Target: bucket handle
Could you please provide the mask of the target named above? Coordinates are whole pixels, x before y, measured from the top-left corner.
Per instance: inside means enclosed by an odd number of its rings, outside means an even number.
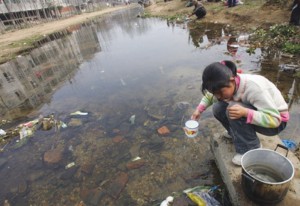
[[[252,177],[245,173],[242,173],[242,176],[249,180],[253,183],[255,183],[256,180],[252,178]]]
[[[282,147],[281,148],[286,150],[286,154],[285,157],[289,156],[288,155],[288,153],[289,149],[283,145],[279,144],[277,144],[276,148],[273,150],[276,151],[278,147]]]

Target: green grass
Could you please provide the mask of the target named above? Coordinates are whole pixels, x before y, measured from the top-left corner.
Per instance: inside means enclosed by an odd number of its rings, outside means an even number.
[[[44,37],[40,35],[36,35],[38,36],[33,36],[29,38],[20,40],[21,41],[17,41],[11,44],[11,48],[16,48],[20,47],[25,49],[29,47],[33,47],[35,42],[42,39]]]

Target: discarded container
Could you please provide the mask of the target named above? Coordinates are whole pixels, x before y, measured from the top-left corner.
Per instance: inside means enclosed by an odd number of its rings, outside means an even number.
[[[185,123],[185,127],[183,128],[187,137],[192,138],[196,137],[198,135],[198,131],[199,123],[197,121],[193,120],[189,120]]]

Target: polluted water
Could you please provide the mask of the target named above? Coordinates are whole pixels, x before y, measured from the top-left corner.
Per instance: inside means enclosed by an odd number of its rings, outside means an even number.
[[[220,189],[221,195],[225,188],[209,146],[212,134],[223,133],[223,128],[216,122],[211,112],[204,113],[199,122],[199,134],[191,139],[186,137],[182,127],[198,104],[202,96],[200,89],[202,72],[205,66],[214,61],[234,60],[244,73],[256,72],[265,75],[274,82],[280,82],[281,90],[290,101],[292,121],[286,127],[292,127],[294,135],[299,133],[295,125],[299,125],[298,105],[299,95],[299,84],[296,78],[272,68],[285,63],[278,61],[270,63],[274,58],[269,51],[257,49],[256,54],[248,55],[244,46],[240,45],[234,57],[227,50],[227,41],[232,33],[238,34],[233,27],[220,24],[203,24],[195,25],[193,21],[179,24],[155,18],[137,18],[138,8],[121,11],[87,22],[47,36],[37,43],[37,47],[9,62],[0,65],[1,112],[0,135],[2,141],[0,157],[0,205],[7,201],[12,205],[83,205],[103,205],[107,206],[122,205],[139,206],[158,205],[174,192],[180,196],[186,188],[206,185],[210,186],[221,185]],[[283,133],[282,137],[290,139],[293,135]],[[36,122],[41,114],[45,118],[40,122]],[[174,202],[179,197],[174,194]],[[296,64],[290,61],[289,65]]]

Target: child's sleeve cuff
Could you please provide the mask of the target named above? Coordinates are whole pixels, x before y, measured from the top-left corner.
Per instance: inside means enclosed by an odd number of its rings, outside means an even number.
[[[204,110],[205,112],[206,107],[204,105],[200,104],[197,106],[197,109],[201,114]]]
[[[254,110],[250,109],[248,109],[247,119],[246,123],[248,123],[248,124],[252,122],[254,115]]]

